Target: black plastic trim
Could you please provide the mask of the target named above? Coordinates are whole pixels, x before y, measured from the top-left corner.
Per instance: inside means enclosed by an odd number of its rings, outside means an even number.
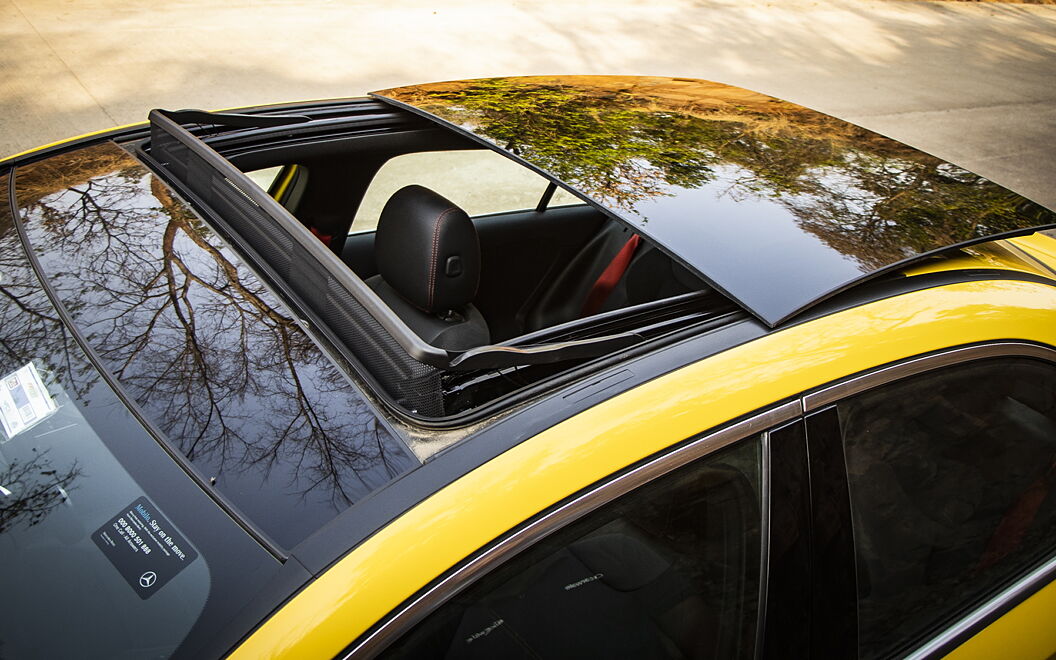
[[[819,304],[800,316],[792,317],[781,328],[787,328],[866,304],[914,292],[953,284],[984,281],[1023,281],[1056,286],[1056,279],[1022,271],[978,268],[943,271],[910,276],[894,276],[869,282],[848,290]]]
[[[769,529],[767,565],[768,581],[762,646],[757,651],[757,658],[810,657],[813,618],[811,608],[815,580],[812,547],[810,535],[811,515],[808,457],[804,424],[801,419],[769,432],[767,440],[771,468],[769,498]]]
[[[857,581],[850,500],[842,435],[837,409],[833,406],[807,415],[805,419],[810,474],[813,564],[819,573],[812,586],[811,621],[811,657],[822,658],[855,657],[858,648]]]
[[[193,123],[217,125],[228,127],[243,128],[267,128],[307,122],[312,119],[304,115],[257,115],[206,111],[195,109],[164,111],[165,115],[177,123]]]
[[[312,257],[327,270],[329,276],[353,295],[362,306],[368,311],[411,357],[425,364],[440,367],[448,367],[451,357],[449,352],[427,344],[415,333],[361,280],[282,206],[221,155],[164,114],[164,110],[152,110],[149,116],[152,130],[161,130],[179,142],[239,188]],[[151,153],[156,164],[158,158]]]
[[[270,579],[262,585],[260,590],[246,601],[243,607],[233,615],[219,634],[192,649],[187,649],[184,658],[218,658],[227,654],[248,637],[261,621],[269,617],[287,601],[291,594],[296,593],[310,582],[313,576],[294,558],[290,557],[282,565],[278,572]]]
[[[0,168],[26,165],[49,157],[95,144],[112,140],[119,143],[126,143],[146,140],[149,136],[149,122],[144,122],[89,134],[30,150],[0,161]],[[388,105],[367,97],[350,97],[350,98],[255,106],[237,109],[238,113],[252,115],[280,114],[290,111],[296,111],[312,116],[331,114],[349,115],[349,109],[361,106],[378,111],[389,111]],[[264,129],[256,129],[251,131],[243,131],[239,135],[251,136]],[[206,134],[206,130],[200,127],[191,132],[197,134]]]

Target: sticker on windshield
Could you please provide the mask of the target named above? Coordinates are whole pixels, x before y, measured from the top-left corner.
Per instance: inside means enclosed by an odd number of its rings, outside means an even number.
[[[57,410],[57,406],[47,391],[32,361],[14,372],[3,377],[0,383],[0,422],[6,435],[3,439],[5,442],[51,415]]]
[[[137,594],[144,600],[150,597],[195,560],[198,554],[189,543],[146,497],[140,497],[110,520],[93,534],[93,540]]]

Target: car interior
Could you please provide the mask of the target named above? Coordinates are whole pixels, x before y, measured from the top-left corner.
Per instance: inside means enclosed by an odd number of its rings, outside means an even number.
[[[290,262],[288,236],[234,241],[271,266],[282,283],[316,300],[323,288],[332,296],[312,304],[345,344],[364,344],[366,334],[383,336],[374,319],[327,318],[339,297],[348,317],[376,314],[365,288],[424,343],[429,356],[405,355],[382,339],[367,349],[352,349],[352,356],[378,384],[381,397],[412,416],[435,419],[464,414],[582,365],[704,323],[718,323],[740,310],[657,246],[601,208],[531,170],[451,130],[440,128],[405,112],[388,109],[383,130],[364,120],[357,134],[334,139],[314,132],[299,139],[241,141],[221,134],[208,142],[227,162],[256,183],[367,287],[343,279],[345,291],[334,291],[334,269],[309,287],[303,264]],[[238,236],[274,230],[260,227],[259,209],[247,208],[248,189],[240,194],[206,200]],[[154,132],[149,155],[156,158],[169,135]],[[417,170],[399,166],[401,160],[421,160]],[[452,158],[471,163],[468,172],[450,164]],[[382,323],[385,332],[399,340],[400,329]],[[376,217],[364,217],[363,207],[374,204]],[[514,169],[507,181],[493,172]],[[230,174],[222,180],[236,186]],[[152,115],[153,125],[165,121]]]
[[[457,203],[411,179],[388,198],[375,228],[361,230],[353,224],[356,208],[373,181],[362,170],[378,174],[389,160],[439,145],[424,138],[419,150],[381,154],[368,165],[362,161],[363,153],[350,154],[361,171],[354,186],[346,185],[341,200],[330,194],[334,172],[352,167],[342,157],[287,164],[279,168],[268,191],[325,243],[424,339],[436,347],[462,351],[605,312],[706,289],[708,285],[629,228],[578,199],[560,206],[547,205],[544,196],[554,191],[542,177],[538,177],[539,197],[533,207],[471,217]],[[495,160],[506,158],[467,142],[459,146]],[[615,262],[608,281],[598,284],[600,276]],[[622,250],[627,259],[616,261]]]

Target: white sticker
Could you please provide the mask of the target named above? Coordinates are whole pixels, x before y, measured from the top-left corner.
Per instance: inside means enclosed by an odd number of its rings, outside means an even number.
[[[45,388],[33,363],[31,362],[11,374],[4,376],[0,384],[0,421],[6,434],[5,441],[48,417],[57,410],[57,406]]]

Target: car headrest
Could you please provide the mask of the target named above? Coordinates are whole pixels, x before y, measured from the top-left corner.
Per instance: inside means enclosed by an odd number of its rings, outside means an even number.
[[[476,294],[480,271],[480,250],[476,230],[465,211],[435,192],[418,185],[410,185],[399,190],[390,197],[381,213],[375,239],[375,251],[379,274],[397,293],[419,309],[429,313],[440,313],[461,308],[472,301]]]

